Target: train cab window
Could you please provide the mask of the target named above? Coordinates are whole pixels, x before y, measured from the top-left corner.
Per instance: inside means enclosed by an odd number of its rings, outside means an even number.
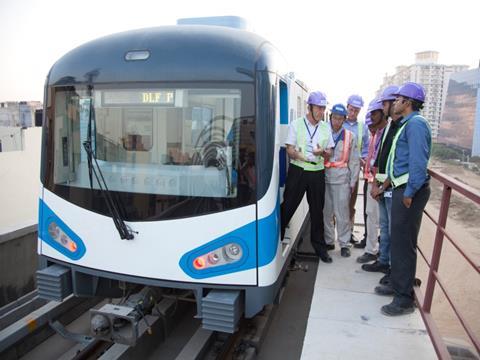
[[[122,135],[123,148],[128,151],[141,151],[145,152],[151,150],[153,145],[152,143],[153,135],[153,109],[127,109],[129,108],[123,110],[123,137]]]
[[[255,194],[255,183],[244,179],[254,179],[255,131],[253,93],[233,86],[226,88],[199,88],[141,89],[112,89],[106,88],[90,90],[79,88],[58,89],[54,90],[53,133],[53,186],[67,187],[71,189],[99,189],[99,185],[92,176],[87,153],[83,144],[89,140],[96,160],[110,190],[119,192],[171,196],[236,199],[240,201],[247,201],[244,193]],[[246,99],[243,93],[249,94]]]

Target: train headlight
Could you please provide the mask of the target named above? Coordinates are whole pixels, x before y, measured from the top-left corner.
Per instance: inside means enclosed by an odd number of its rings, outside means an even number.
[[[59,238],[60,234],[60,229],[56,223],[55,222],[51,222],[48,227],[48,232],[52,238],[56,240]]]
[[[224,246],[224,248],[226,256],[229,260],[234,261],[239,260],[242,256],[242,250],[240,245],[235,243],[231,243]]]
[[[48,226],[48,233],[53,240],[64,248],[73,253],[77,250],[78,246],[57,224],[54,220]]]
[[[193,267],[197,270],[201,270],[213,267],[230,264],[241,260],[244,253],[241,245],[237,243],[228,243],[228,244],[202,255],[198,256],[194,259],[192,263]]]

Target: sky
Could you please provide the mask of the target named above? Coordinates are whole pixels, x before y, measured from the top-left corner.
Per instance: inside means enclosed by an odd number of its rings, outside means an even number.
[[[0,101],[43,100],[43,87],[47,73],[56,60],[79,45],[105,35],[132,29],[175,24],[178,18],[228,15],[241,16],[248,20],[254,31],[274,44],[287,59],[290,69],[313,90],[325,91],[330,104],[345,102],[349,94],[358,93],[367,101],[373,98],[386,73],[392,74],[396,66],[413,64],[415,51],[439,50],[439,64],[463,64],[476,68],[480,60],[480,43],[476,1],[468,0],[445,1],[423,0],[382,1],[378,0],[348,1],[344,0],[318,1],[299,0],[290,2],[240,0],[236,1],[196,0],[157,1],[151,0],[130,1],[116,0],[84,0],[76,2],[61,0],[0,0]]]

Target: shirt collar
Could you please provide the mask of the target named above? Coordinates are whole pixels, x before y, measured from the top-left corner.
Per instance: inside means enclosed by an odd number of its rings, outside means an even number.
[[[333,128],[331,128],[332,130],[332,134],[333,136],[337,136],[340,135],[343,130],[344,130],[342,126],[339,130],[340,131],[334,132]]]
[[[400,120],[399,125],[402,125],[413,117],[419,114],[419,112],[418,111],[414,111],[408,115]]]
[[[306,114],[304,117],[304,119],[306,124],[310,127],[314,128],[318,126],[322,123],[322,120],[320,120],[317,124],[313,125],[309,120]]]

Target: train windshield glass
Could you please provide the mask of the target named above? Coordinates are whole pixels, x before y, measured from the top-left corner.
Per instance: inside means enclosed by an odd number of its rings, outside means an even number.
[[[253,161],[249,161],[252,171],[248,172],[249,155],[247,142],[254,143],[253,136],[242,134],[242,127],[248,127],[249,122],[253,125],[253,118],[242,113],[242,90],[232,86],[228,88],[145,88],[120,89],[116,88],[88,89],[71,88],[57,89],[54,93],[54,103],[53,164],[53,185],[99,190],[99,185],[89,166],[89,157],[83,145],[89,139],[92,150],[109,190],[120,192],[178,196],[187,197],[238,198],[239,182],[252,182],[250,191],[254,185]]]

